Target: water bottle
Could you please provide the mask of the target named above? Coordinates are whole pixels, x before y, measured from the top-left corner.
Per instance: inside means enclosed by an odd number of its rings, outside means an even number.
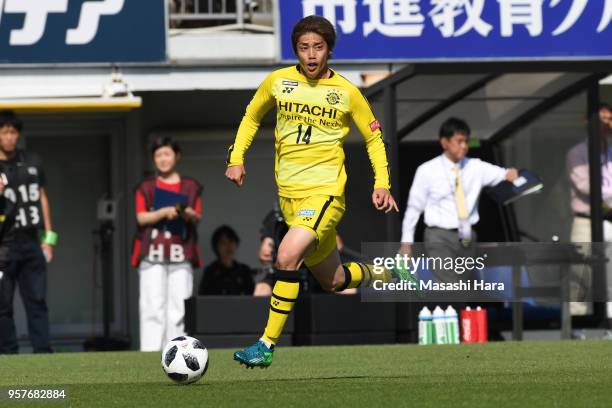
[[[459,328],[458,315],[456,311],[453,307],[449,305],[445,311],[446,329],[448,344],[460,344],[459,333]]]
[[[418,316],[418,340],[419,344],[424,345],[433,344],[433,329],[432,316],[431,312],[427,307],[423,307]]]
[[[462,310],[461,311],[461,342],[466,343],[472,343],[477,342],[477,333],[475,312],[469,306]]]
[[[448,339],[446,331],[446,321],[444,311],[437,305],[433,313],[432,318],[434,329],[434,334],[435,344],[448,344]]]
[[[477,337],[477,342],[484,343],[488,342],[488,330],[487,317],[487,313],[486,309],[482,309],[480,306],[476,308],[475,317],[476,315]]]

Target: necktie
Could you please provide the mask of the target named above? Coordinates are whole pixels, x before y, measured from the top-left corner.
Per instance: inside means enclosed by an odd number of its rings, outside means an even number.
[[[461,172],[459,166],[455,164],[454,166],[455,178],[455,200],[457,209],[458,217],[463,220],[467,219],[469,215],[467,209],[465,201],[465,196],[462,183],[461,176]]]

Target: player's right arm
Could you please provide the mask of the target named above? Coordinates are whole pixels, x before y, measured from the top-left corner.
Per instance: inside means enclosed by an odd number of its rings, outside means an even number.
[[[275,100],[272,91],[272,87],[274,79],[274,73],[268,76],[260,85],[248,106],[239,127],[234,144],[229,147],[228,151],[226,177],[231,181],[241,186],[244,180],[246,173],[244,166],[244,159],[246,152],[250,146],[259,128],[262,118],[274,105]]]

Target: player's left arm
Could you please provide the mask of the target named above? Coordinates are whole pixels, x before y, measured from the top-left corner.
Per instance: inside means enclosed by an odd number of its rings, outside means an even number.
[[[43,217],[44,226],[45,234],[54,234],[53,232],[51,214],[50,206],[48,197],[46,191],[45,187],[40,187],[40,200]],[[47,257],[47,262],[51,262],[53,258],[53,246],[49,243],[43,242],[41,245],[42,249]]]
[[[40,157],[36,154],[31,154],[32,164],[37,168],[38,178],[38,184],[40,196],[40,205],[44,227],[44,233],[41,248],[46,258],[47,262],[51,262],[53,258],[53,250],[57,240],[57,234],[53,231],[50,205],[46,189],[46,175],[44,171]]]
[[[394,209],[399,212],[398,206],[390,192],[390,187],[389,166],[384,142],[380,125],[376,119],[366,99],[357,88],[353,88],[350,94],[350,108],[353,120],[360,132],[365,142],[367,151],[374,173],[375,180],[372,201],[376,209],[385,211],[387,213]]]

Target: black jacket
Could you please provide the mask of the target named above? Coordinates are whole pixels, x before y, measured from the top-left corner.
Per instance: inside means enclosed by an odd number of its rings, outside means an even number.
[[[254,290],[254,281],[252,276],[252,272],[249,266],[237,262],[230,268],[223,267],[218,261],[217,260],[205,267],[203,276],[200,282],[198,293],[200,295],[252,295]]]

